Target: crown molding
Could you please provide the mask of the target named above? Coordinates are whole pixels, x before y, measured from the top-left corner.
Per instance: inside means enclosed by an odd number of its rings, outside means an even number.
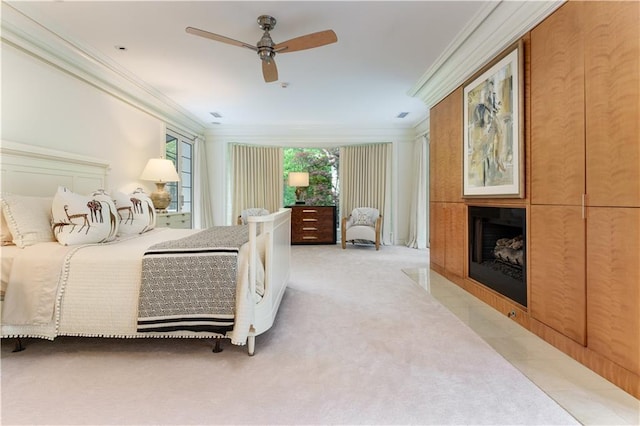
[[[0,37],[3,43],[18,49],[50,65],[79,79],[112,96],[173,126],[195,135],[202,135],[206,126],[200,120],[157,90],[151,87],[109,59],[76,41],[66,39],[51,29],[45,27],[26,15],[13,5],[2,2],[2,32]]]
[[[410,91],[408,95],[422,99],[429,109],[458,87],[478,70],[498,54],[520,38],[564,3],[564,0],[554,0],[552,1],[513,1],[487,2],[483,8],[474,16],[469,24],[456,38]]]
[[[207,129],[205,135],[208,141],[217,141],[239,143],[274,144],[280,146],[307,146],[311,144],[318,146],[328,147],[359,143],[396,142],[400,143],[413,141],[415,137],[415,128],[400,127],[396,128],[383,127],[377,128],[368,127],[312,125],[296,126],[258,126],[254,127],[225,125],[219,127]]]

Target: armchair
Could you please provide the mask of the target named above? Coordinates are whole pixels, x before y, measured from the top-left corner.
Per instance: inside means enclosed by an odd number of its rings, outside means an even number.
[[[247,224],[247,218],[250,216],[265,216],[270,214],[269,211],[263,208],[249,208],[241,211],[241,214],[237,218],[237,224],[242,225]]]
[[[382,215],[380,215],[378,209],[366,207],[354,208],[349,217],[343,217],[341,225],[341,240],[342,248],[345,249],[347,240],[353,243],[368,242],[374,242],[377,251],[379,250],[382,219]]]

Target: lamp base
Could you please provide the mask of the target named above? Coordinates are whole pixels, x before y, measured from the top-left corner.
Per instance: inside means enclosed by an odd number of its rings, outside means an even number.
[[[304,204],[306,203],[304,199],[304,197],[307,187],[302,187],[298,186],[300,187],[296,187],[295,193],[296,197],[296,204]]]
[[[171,194],[165,190],[166,183],[162,182],[157,182],[156,184],[157,190],[151,193],[150,197],[157,212],[162,213],[167,213],[167,208],[170,204],[171,200]]]

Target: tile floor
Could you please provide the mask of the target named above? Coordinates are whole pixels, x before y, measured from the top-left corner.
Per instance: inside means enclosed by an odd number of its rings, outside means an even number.
[[[507,318],[494,309],[435,272],[424,268],[403,271],[455,314],[504,357],[584,425],[640,425],[640,401],[582,365],[535,335]]]

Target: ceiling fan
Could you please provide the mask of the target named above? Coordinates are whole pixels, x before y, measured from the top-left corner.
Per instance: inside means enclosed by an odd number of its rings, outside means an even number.
[[[267,15],[262,15],[257,18],[257,22],[260,28],[264,30],[264,34],[255,46],[237,40],[192,27],[185,28],[187,33],[249,49],[257,52],[262,62],[262,69],[265,82],[272,82],[278,80],[278,73],[274,58],[277,53],[286,53],[318,47],[337,42],[337,36],[333,30],[327,30],[313,33],[291,39],[287,41],[275,44],[271,38],[269,31],[275,27],[277,21],[274,17]]]

